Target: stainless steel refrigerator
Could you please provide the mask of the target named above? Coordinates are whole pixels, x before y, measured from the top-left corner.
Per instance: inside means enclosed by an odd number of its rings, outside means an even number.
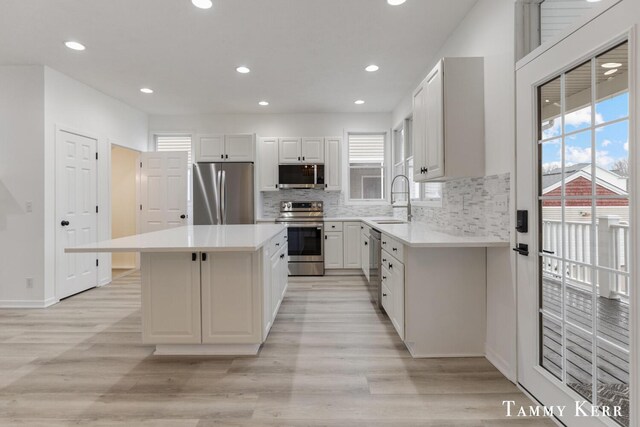
[[[193,225],[243,224],[255,224],[254,201],[254,163],[195,163],[193,167]]]

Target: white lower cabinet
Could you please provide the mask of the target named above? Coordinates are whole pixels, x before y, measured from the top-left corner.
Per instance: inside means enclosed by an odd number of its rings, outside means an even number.
[[[272,325],[287,288],[288,276],[286,231],[284,231],[259,251],[198,253],[143,253],[141,258],[142,276],[142,293],[143,343],[161,345],[180,344],[225,345],[237,346],[251,345],[255,352],[266,337]]]
[[[361,264],[363,273],[368,281],[370,278],[370,265],[369,242],[369,237],[367,234],[361,233],[360,236]]]
[[[193,344],[201,342],[200,265],[199,259],[195,253],[195,261],[192,253],[157,253],[149,254],[143,253],[141,258],[142,280],[142,328],[143,332],[142,341],[146,344]]]
[[[343,264],[345,269],[359,269],[362,267],[361,258],[361,251],[360,247],[361,237],[361,222],[345,222],[343,225]]]
[[[324,248],[325,258],[325,269],[340,269],[344,268],[343,247],[343,231],[332,232],[328,231],[325,234]]]
[[[202,312],[202,343],[208,344],[231,343],[253,343],[261,341],[261,323],[259,306],[261,302],[261,284],[258,265],[258,253],[254,252],[222,253],[204,254],[203,252],[201,266]]]

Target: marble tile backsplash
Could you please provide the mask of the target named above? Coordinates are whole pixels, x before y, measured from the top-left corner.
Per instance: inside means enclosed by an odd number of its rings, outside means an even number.
[[[453,234],[495,236],[505,240],[509,239],[510,227],[509,209],[510,175],[509,173],[478,178],[468,178],[444,182],[442,207],[413,206],[413,221],[426,223],[434,228],[440,229]],[[360,217],[391,216],[406,219],[406,209],[396,209],[382,205],[376,206],[346,205],[343,192],[326,192],[319,190],[284,190],[277,192],[262,192],[262,218],[276,218],[279,213],[279,203],[283,200],[323,200],[326,217]],[[499,210],[496,205],[496,197],[507,198],[507,209]]]

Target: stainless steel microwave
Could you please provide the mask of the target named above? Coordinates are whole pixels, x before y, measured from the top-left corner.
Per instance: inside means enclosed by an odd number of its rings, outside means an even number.
[[[325,188],[324,165],[320,164],[301,164],[287,165],[283,164],[279,166],[279,188],[286,189],[300,189],[321,188]]]

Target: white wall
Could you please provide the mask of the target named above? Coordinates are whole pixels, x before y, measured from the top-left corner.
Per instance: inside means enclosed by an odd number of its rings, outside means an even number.
[[[344,130],[389,130],[391,123],[391,115],[387,113],[375,114],[364,114],[220,114],[176,116],[149,116],[149,128],[150,134],[168,132],[209,133],[222,133],[226,134],[239,133],[256,133],[259,137],[280,136],[342,136]]]
[[[431,61],[431,65],[415,83],[415,88],[440,58],[447,56],[483,56],[485,63],[485,165],[486,175],[509,173],[513,175],[515,140],[515,81],[514,76],[515,54],[515,6],[512,0],[479,0]],[[516,368],[515,289],[511,272],[512,268],[510,251],[502,249],[488,249],[487,254],[488,274],[487,305],[487,357],[508,377],[514,381]],[[411,93],[407,93],[393,111],[392,120],[394,126],[411,113]],[[514,196],[511,189],[511,201]]]
[[[44,189],[44,154],[43,150],[44,120],[44,71],[42,66],[1,66],[0,72],[0,306],[42,306],[44,299]],[[32,202],[32,213],[26,213],[25,206],[28,201]],[[26,278],[33,278],[33,288],[26,288]]]
[[[45,284],[45,297],[54,296],[55,241],[56,219],[54,194],[55,186],[55,135],[57,126],[67,128],[98,138],[98,151],[100,158],[98,165],[98,204],[103,207],[99,215],[98,240],[109,239],[111,234],[109,189],[110,185],[110,142],[141,151],[146,151],[147,142],[148,115],[48,67],[45,67],[45,178],[45,221],[45,245],[46,249],[45,276],[48,280]],[[109,254],[101,254],[98,275],[100,284],[108,283],[111,278],[111,258]]]

